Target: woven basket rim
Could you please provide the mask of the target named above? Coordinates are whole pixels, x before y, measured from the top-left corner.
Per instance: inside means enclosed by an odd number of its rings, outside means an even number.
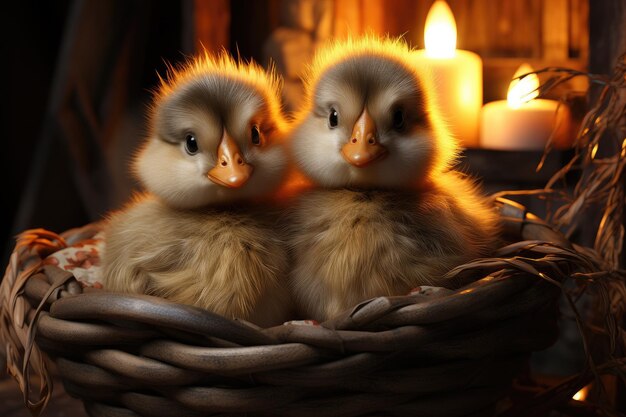
[[[150,382],[156,387],[168,380],[182,385],[198,383],[210,375],[219,376],[226,385],[242,375],[252,375],[260,386],[286,400],[281,406],[261,391],[249,388],[242,404],[267,407],[287,407],[279,414],[289,415],[290,405],[311,400],[306,393],[367,372],[384,375],[386,365],[403,359],[429,358],[435,369],[457,363],[472,367],[487,359],[506,358],[512,364],[532,351],[548,347],[555,339],[555,324],[548,320],[529,320],[530,316],[553,309],[559,290],[552,282],[512,261],[504,265],[489,259],[476,260],[485,276],[460,289],[430,296],[420,294],[392,297],[380,297],[360,303],[349,311],[324,323],[313,325],[286,324],[265,329],[240,320],[232,320],[201,309],[150,296],[111,293],[104,290],[82,290],[71,273],[40,262],[49,254],[92,236],[103,226],[92,224],[56,235],[40,230],[23,235],[7,271],[15,269],[10,293],[3,291],[6,306],[23,303],[24,317],[17,317],[16,310],[2,309],[2,320],[14,329],[33,329],[20,338],[6,332],[1,335],[13,347],[9,362],[26,396],[29,390],[27,371],[29,365],[47,381],[47,369],[31,361],[44,351],[54,359],[65,381],[77,395],[89,395],[77,387],[83,381],[118,392],[132,392]],[[523,252],[525,256],[549,257],[552,249],[559,249],[560,258],[549,269],[567,264],[567,256],[577,256],[565,238],[516,203],[500,199],[496,203],[507,230],[529,240],[518,242],[501,249],[498,254],[513,256]],[[198,399],[207,393],[196,387],[195,391],[181,391],[166,399],[188,410],[240,411],[229,398],[240,390],[218,391],[225,404],[211,405]],[[398,406],[416,395],[404,386],[397,386],[397,391],[361,398],[360,403],[394,397]],[[44,393],[47,397],[29,405],[38,412],[44,406],[50,394]],[[467,275],[472,269],[464,265],[450,272]],[[95,398],[85,397],[86,402],[106,407]],[[131,409],[144,407],[129,400]],[[523,297],[524,302],[510,304],[517,297]],[[66,351],[80,352],[78,360]],[[424,367],[412,371],[429,374]],[[158,400],[142,398],[150,404]],[[119,394],[119,398],[135,398]],[[332,399],[325,399],[328,407]]]

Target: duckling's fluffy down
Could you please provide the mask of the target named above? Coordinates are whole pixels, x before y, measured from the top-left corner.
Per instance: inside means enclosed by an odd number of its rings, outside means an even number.
[[[294,267],[291,273],[291,283],[296,305],[304,317],[323,321],[336,315],[367,299],[379,296],[403,295],[419,285],[454,287],[459,283],[442,280],[443,275],[454,267],[475,258],[487,255],[494,248],[498,231],[497,214],[474,190],[473,184],[453,172],[445,174],[436,184],[431,184],[421,192],[405,191],[359,191],[343,189],[314,191],[302,197],[292,213],[291,231]]]
[[[231,318],[242,318],[263,326],[280,324],[289,318],[289,296],[284,285],[287,268],[286,250],[272,229],[270,222],[264,222],[260,214],[219,209],[186,210],[170,208],[152,196],[143,196],[124,210],[111,215],[107,232],[107,244],[103,261],[106,290],[154,295],[182,303],[197,306]]]

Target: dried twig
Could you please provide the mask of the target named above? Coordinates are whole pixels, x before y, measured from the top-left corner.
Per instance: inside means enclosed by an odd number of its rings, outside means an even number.
[[[521,410],[508,410],[505,415],[529,415],[550,409],[569,400],[574,393],[593,380],[599,395],[595,405],[604,415],[621,415],[617,410],[611,409],[600,375],[613,373],[626,383],[626,327],[624,321],[626,310],[626,272],[621,264],[624,236],[624,231],[626,143],[626,53],[618,59],[618,63],[611,77],[556,67],[550,67],[535,72],[549,77],[538,89],[541,96],[575,77],[583,76],[588,78],[592,88],[599,88],[572,144],[574,153],[570,161],[549,180],[544,189],[498,193],[501,195],[529,195],[550,203],[558,201],[558,208],[552,211],[552,205],[547,206],[551,223],[562,230],[571,238],[582,222],[589,228],[589,218],[597,211],[600,215],[592,248],[576,247],[577,251],[593,268],[584,267],[579,261],[580,270],[559,278],[575,282],[574,289],[563,290],[581,334],[587,362],[581,373],[573,376],[566,381],[539,394]],[[586,293],[595,299],[593,315],[578,311],[576,301]],[[576,171],[579,179],[573,189],[568,188],[565,177]],[[553,149],[550,137],[538,169],[542,167],[545,156]],[[597,363],[593,352],[603,351],[602,363]],[[591,338],[591,334],[603,336]]]

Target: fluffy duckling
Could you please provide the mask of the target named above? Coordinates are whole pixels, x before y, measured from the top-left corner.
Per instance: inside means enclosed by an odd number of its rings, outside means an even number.
[[[150,134],[134,160],[133,171],[148,192],[137,197],[122,210],[111,215],[106,230],[107,245],[103,261],[105,288],[112,291],[149,294],[200,307],[230,318],[242,318],[262,326],[278,325],[289,318],[289,293],[286,288],[287,262],[286,249],[259,202],[272,193],[281,184],[287,159],[281,141],[286,128],[279,104],[279,81],[273,73],[267,73],[255,64],[236,62],[226,54],[215,57],[206,54],[177,69],[172,69],[168,80],[163,80],[155,98],[150,119]]]
[[[368,37],[333,44],[320,51],[315,58],[306,81],[307,99],[290,134],[290,147],[297,166],[314,182],[323,188],[302,195],[294,206],[290,223],[290,243],[295,263],[291,273],[291,285],[296,303],[305,317],[323,321],[367,299],[378,296],[404,295],[417,286],[430,285],[453,287],[456,283],[443,281],[442,276],[453,267],[490,252],[498,232],[497,217],[488,201],[482,197],[472,181],[450,168],[457,155],[457,146],[429,97],[431,85],[429,75],[421,72],[407,45],[400,40],[381,39]]]

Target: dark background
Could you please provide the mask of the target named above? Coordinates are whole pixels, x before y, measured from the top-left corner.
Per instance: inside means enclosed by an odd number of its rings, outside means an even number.
[[[2,190],[2,219],[0,223],[0,245],[2,265],[6,265],[16,234],[29,228],[40,227],[59,232],[99,219],[109,209],[118,207],[128,196],[134,184],[128,184],[127,162],[138,141],[145,133],[145,109],[158,80],[157,74],[166,74],[166,62],[177,63],[194,52],[192,19],[185,15],[191,6],[191,1],[154,1],[140,0],[95,2],[60,0],[47,2],[27,0],[12,3],[10,8],[1,14],[4,72],[2,87],[3,106],[1,127],[2,143],[0,167],[4,186]],[[272,29],[267,2],[232,0],[230,51],[261,62],[262,43]],[[128,155],[111,155],[112,149]]]
[[[73,160],[69,144],[58,132],[58,115],[51,111],[55,85],[65,83],[67,79],[56,79],[64,66],[82,64],[61,62],[62,47],[73,42],[69,27],[74,1],[61,1],[45,2],[29,0],[13,3],[11,11],[2,15],[4,45],[8,47],[2,96],[6,98],[1,120],[3,143],[1,168],[5,186],[3,192],[3,216],[0,233],[3,238],[3,261],[5,261],[14,234],[26,228],[43,227],[57,232],[95,220],[93,214],[89,212],[78,192],[75,178],[77,161]],[[133,102],[142,103],[149,97],[149,89],[156,84],[156,71],[164,71],[164,59],[173,61],[181,58],[180,23],[181,8],[179,2],[159,2],[154,4],[130,1],[128,5],[137,6],[142,3],[145,13],[141,20],[134,22],[144,39],[139,42],[146,48],[137,48],[134,60],[136,71],[127,79],[129,108]],[[120,26],[131,17],[131,7],[117,14]],[[95,45],[92,54],[97,55],[99,50]],[[91,59],[78,56],[76,61]],[[42,149],[42,142],[47,142],[46,149]]]

